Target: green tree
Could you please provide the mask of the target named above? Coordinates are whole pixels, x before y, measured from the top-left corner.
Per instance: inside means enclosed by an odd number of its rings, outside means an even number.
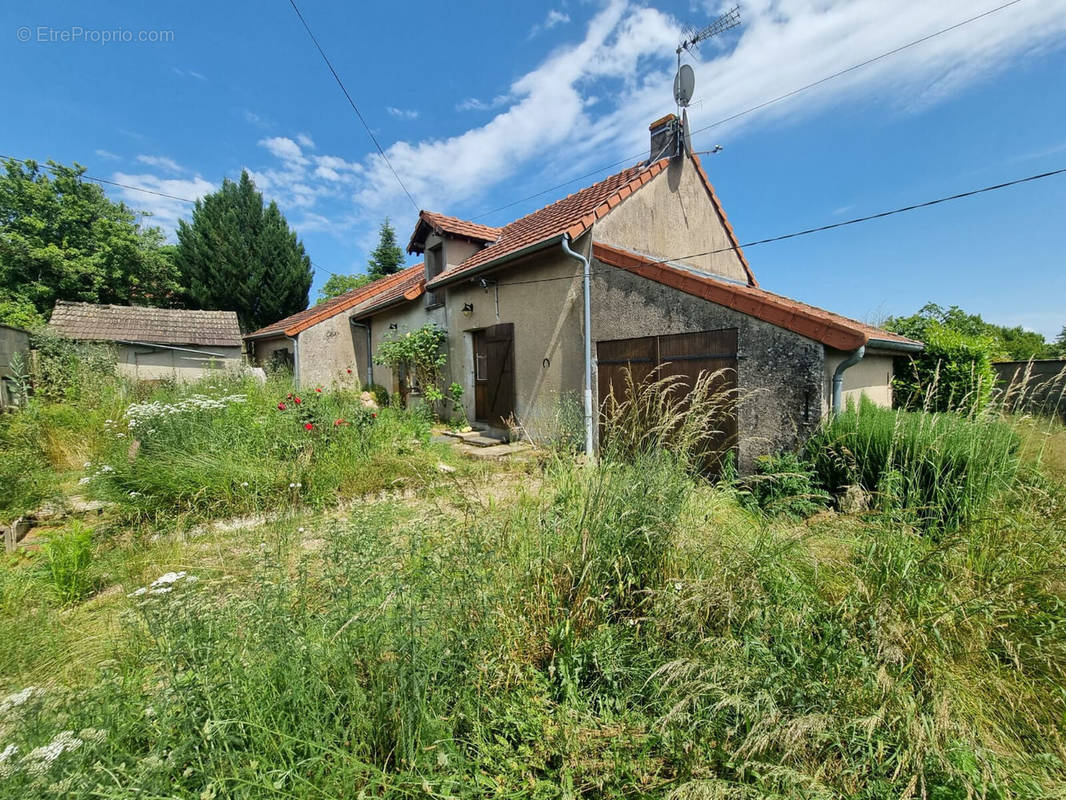
[[[368,272],[372,281],[400,271],[404,264],[404,256],[403,249],[397,245],[395,230],[391,225],[390,219],[386,217],[381,226],[379,233],[379,243],[368,259]]]
[[[990,356],[995,359],[1026,361],[1032,358],[1044,358],[1054,355],[1055,345],[1046,341],[1040,333],[1024,330],[1021,326],[1008,327],[986,322],[980,315],[969,314],[955,305],[946,309],[934,303],[928,303],[915,314],[908,317],[890,317],[886,324],[890,329],[907,336],[925,341],[930,329],[941,328],[969,337],[986,337],[992,340]]]
[[[311,263],[302,243],[291,229],[275,202],[264,205],[262,196],[245,170],[238,182],[224,180],[220,189],[196,202],[190,223],[181,220],[177,234],[179,242],[175,256],[190,306],[210,310],[231,310],[236,312],[243,330],[251,331],[307,308],[312,277]]]
[[[177,270],[163,249],[164,235],[158,228],[140,225],[136,213],[123,204],[111,201],[100,186],[82,179],[85,168],[79,165],[65,166],[50,160],[45,167],[36,162],[8,159],[0,180],[0,315],[16,324],[35,325],[50,313],[56,300],[125,304],[174,305],[180,298]]]
[[[348,275],[333,274],[320,288],[316,303],[320,304],[335,297],[366,285],[371,281],[370,277],[362,274]]]
[[[1053,357],[1062,358],[1066,358],[1066,326],[1064,326],[1056,338],[1053,346],[1054,348]]]

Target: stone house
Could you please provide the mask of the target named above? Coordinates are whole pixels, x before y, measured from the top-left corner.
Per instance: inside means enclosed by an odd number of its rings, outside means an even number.
[[[235,312],[155,308],[151,307],[107,305],[57,301],[48,327],[55,332],[78,341],[106,343],[112,346],[118,371],[136,380],[151,381],[168,379],[182,381],[198,380],[213,371],[240,369],[243,363],[241,334]]]
[[[722,371],[743,395],[735,414],[741,468],[749,468],[755,455],[793,446],[811,432],[833,408],[861,395],[890,406],[894,358],[921,348],[917,342],[761,289],[697,155],[685,152],[680,121],[671,114],[651,124],[651,158],[499,228],[422,210],[407,249],[425,257],[423,263],[350,294],[334,308],[346,335],[345,354],[359,378],[392,387],[397,378],[371,360],[379,341],[434,321],[448,331],[448,380],[462,384],[467,418],[495,430],[519,427],[533,434],[563,401],[583,404],[588,439],[595,438],[595,410],[612,389],[619,393],[625,369],[644,376],[654,369],[692,379],[703,371]],[[316,374],[309,362],[333,363],[329,351],[309,347],[301,350],[300,376]]]

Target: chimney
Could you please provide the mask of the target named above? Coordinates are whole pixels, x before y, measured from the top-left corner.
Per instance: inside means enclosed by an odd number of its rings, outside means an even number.
[[[678,138],[679,125],[677,115],[670,113],[654,122],[649,126],[650,136],[650,147],[649,162],[653,162],[665,157],[673,157],[679,153]]]

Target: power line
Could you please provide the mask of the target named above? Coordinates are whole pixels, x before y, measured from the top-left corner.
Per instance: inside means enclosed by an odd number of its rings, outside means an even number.
[[[1022,2],[1022,0],[1011,0],[1009,2],[922,37],[805,85],[692,131],[690,137],[732,121],[794,96],[815,87],[903,51]],[[644,156],[643,152],[602,166],[564,182],[474,216],[469,219],[477,220],[565,187],[571,184],[620,165],[629,163]]]
[[[186,203],[195,204],[197,200],[169,194],[141,187],[92,176],[82,173],[78,178],[153,195]],[[0,160],[12,160],[27,163],[32,162],[39,165],[41,163],[30,159],[22,159],[0,154]],[[344,277],[310,261],[311,265],[315,269],[334,276]],[[56,168],[47,165],[42,165],[54,173]]]
[[[295,0],[290,0],[291,5],[340,88],[381,156],[389,168],[397,182],[406,195],[418,215],[420,208],[394,168],[374,134],[361,113],[357,106],[296,4]]]
[[[1061,168],[947,196],[865,216],[761,239],[733,246],[646,262],[648,266],[712,255],[800,237],[896,215],[994,191],[1059,175],[1066,174],[1066,168]],[[558,280],[573,280],[575,276],[563,276],[552,278],[534,279],[523,281],[509,281],[500,286],[547,282]],[[592,270],[594,273],[603,271]]]

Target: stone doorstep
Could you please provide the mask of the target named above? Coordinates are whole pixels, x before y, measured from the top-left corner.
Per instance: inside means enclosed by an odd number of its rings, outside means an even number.
[[[517,442],[515,443],[497,443],[493,446],[473,447],[461,447],[463,454],[477,459],[496,460],[511,457],[533,449],[527,442]]]

